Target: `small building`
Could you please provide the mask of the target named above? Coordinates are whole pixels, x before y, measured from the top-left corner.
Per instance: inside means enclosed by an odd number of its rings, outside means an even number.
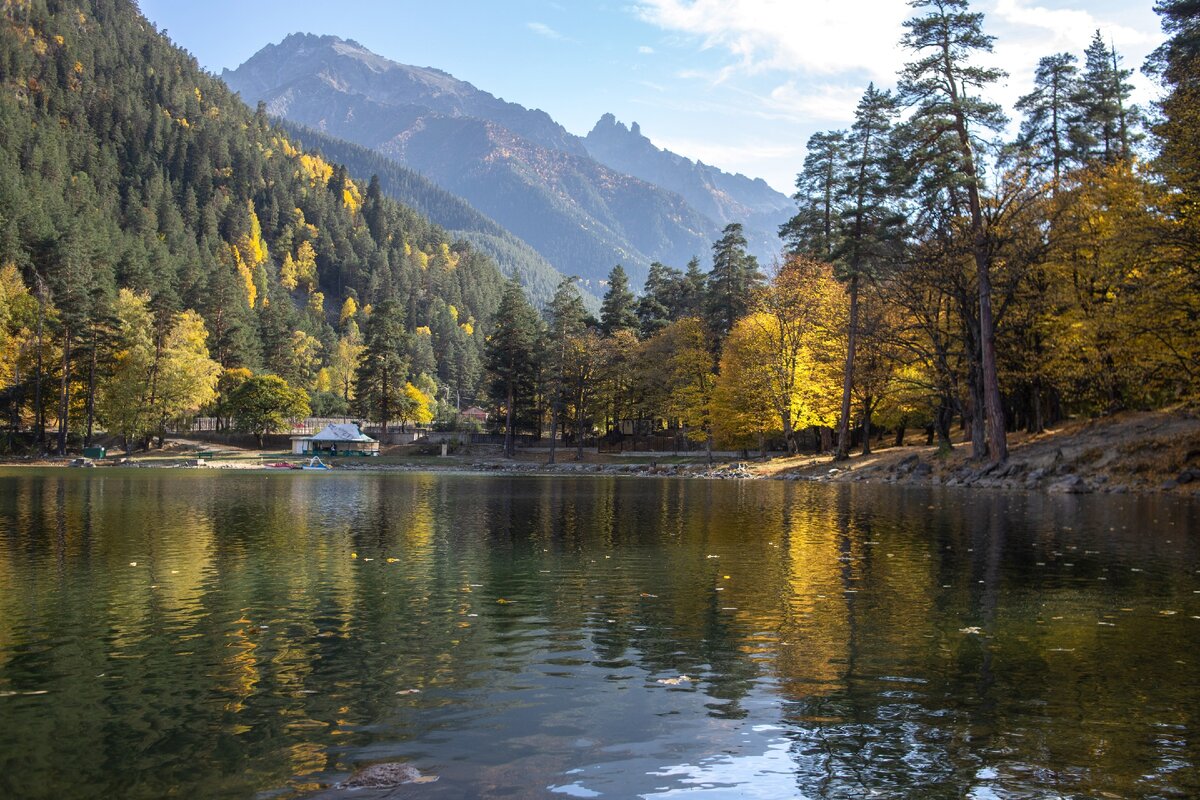
[[[472,420],[477,422],[481,425],[486,425],[489,416],[487,411],[477,406],[472,406],[460,412],[461,417],[468,420]]]
[[[292,453],[298,455],[313,455],[324,454],[338,456],[377,456],[379,452],[379,442],[361,432],[357,425],[350,423],[343,424],[330,424],[314,435],[291,437]]]

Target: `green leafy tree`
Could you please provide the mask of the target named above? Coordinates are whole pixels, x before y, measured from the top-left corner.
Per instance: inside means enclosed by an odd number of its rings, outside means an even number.
[[[228,404],[236,430],[254,434],[260,449],[264,446],[264,438],[266,434],[290,430],[294,420],[306,417],[311,413],[307,395],[302,389],[290,386],[284,379],[274,375],[253,375],[239,384],[231,393]]]

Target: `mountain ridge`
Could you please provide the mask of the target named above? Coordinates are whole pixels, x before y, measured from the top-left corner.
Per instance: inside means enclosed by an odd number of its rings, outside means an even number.
[[[619,143],[573,135],[543,111],[504,101],[437,68],[405,65],[375,54],[350,39],[293,33],[279,43],[267,45],[235,70],[224,70],[222,77],[249,102],[263,101],[269,113],[382,153],[457,195],[525,241],[564,274],[576,274],[597,286],[614,264],[622,263],[637,286],[652,261],[681,265],[694,256],[705,258],[727,221],[745,222],[752,249],[766,260],[778,252],[777,226],[791,214],[783,212],[788,200],[761,181],[733,175],[654,147],[639,131],[633,138],[639,152],[623,159],[631,169],[614,167],[621,159]],[[660,183],[646,178],[655,171],[638,163],[649,159],[660,173],[669,173],[671,163],[684,176],[658,175]]]

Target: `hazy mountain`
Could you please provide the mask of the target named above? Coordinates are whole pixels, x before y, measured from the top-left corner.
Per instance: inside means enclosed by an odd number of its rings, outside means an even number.
[[[533,302],[540,306],[549,301],[563,275],[531,246],[476,209],[463,199],[445,190],[426,177],[373,150],[284,119],[281,124],[299,143],[324,155],[328,160],[344,164],[352,175],[361,177],[378,176],[382,192],[416,210],[447,231],[452,237],[468,241],[480,251],[492,257],[506,276],[519,275]],[[585,302],[592,311],[599,311],[599,297],[582,286]]]
[[[598,161],[612,168],[678,193],[693,207],[722,225],[732,222],[742,222],[749,233],[769,236],[771,254],[778,250],[777,229],[795,213],[795,203],[791,198],[773,189],[761,178],[753,179],[741,174],[731,174],[714,167],[657,147],[643,134],[636,121],[628,128],[611,114],[604,114],[583,141],[589,154]]]
[[[707,202],[713,213],[704,213],[673,187],[687,183],[677,179],[669,188],[607,165],[590,155],[588,141],[570,134],[545,113],[501,100],[439,70],[401,65],[381,57],[352,42],[333,37],[293,34],[277,45],[269,45],[223,78],[249,102],[264,101],[268,112],[377,151],[418,172],[467,201],[533,247],[562,273],[579,275],[594,288],[616,262],[624,264],[637,287],[650,260],[681,266],[693,255],[706,257],[725,220],[736,218],[740,211],[766,217],[776,210],[765,184],[703,167],[699,171],[722,199]],[[749,225],[756,245],[776,249],[753,230],[760,226],[774,236],[773,217],[766,226]],[[617,161],[622,148],[611,142],[606,157]],[[759,190],[759,196],[742,191],[742,183]]]

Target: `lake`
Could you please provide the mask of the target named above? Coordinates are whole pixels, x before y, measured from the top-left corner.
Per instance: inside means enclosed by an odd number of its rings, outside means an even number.
[[[0,470],[0,796],[8,798],[274,798],[278,797],[437,798],[697,797],[706,798],[1104,798],[1200,796],[1200,505],[1171,497],[1057,496],[930,488],[604,477],[497,477],[477,475],[264,473],[106,468],[86,471]],[[403,761],[434,782],[355,792],[333,788],[358,767]]]

